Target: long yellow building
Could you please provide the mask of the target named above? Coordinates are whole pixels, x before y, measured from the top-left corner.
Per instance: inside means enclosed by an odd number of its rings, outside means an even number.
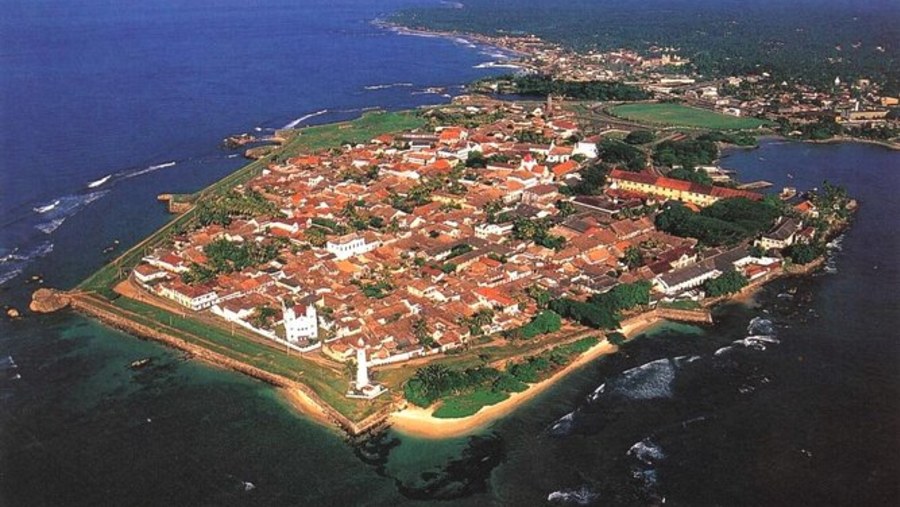
[[[753,200],[761,200],[763,195],[755,192],[701,184],[682,180],[657,176],[648,172],[632,172],[616,169],[609,174],[610,188],[649,195],[667,200],[676,200],[696,205],[702,207],[708,206],[721,199],[729,198],[742,197]]]

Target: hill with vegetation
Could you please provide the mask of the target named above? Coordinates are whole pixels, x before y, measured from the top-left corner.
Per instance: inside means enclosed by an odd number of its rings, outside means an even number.
[[[817,85],[826,85],[839,76],[844,80],[867,77],[885,84],[888,94],[900,91],[900,73],[897,56],[897,42],[900,38],[900,3],[889,0],[854,1],[850,0],[761,0],[752,2],[733,0],[570,0],[563,2],[540,0],[463,0],[438,7],[422,7],[405,10],[393,16],[392,21],[407,26],[434,30],[472,32],[493,35],[511,34],[516,35],[535,34],[547,40],[580,49],[608,50],[626,47],[646,53],[654,46],[677,48],[682,56],[689,58],[701,74],[713,76],[735,75],[767,71],[779,79],[795,79]]]

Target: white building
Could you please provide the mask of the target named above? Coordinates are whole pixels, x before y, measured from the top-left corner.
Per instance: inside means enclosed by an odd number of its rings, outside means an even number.
[[[367,241],[365,236],[355,233],[351,233],[327,242],[326,246],[326,250],[336,256],[338,260],[342,260],[359,255],[375,250],[379,244],[377,240]]]
[[[184,284],[179,279],[170,283],[162,283],[158,285],[158,294],[172,300],[181,305],[195,311],[199,311],[210,307],[217,302],[219,298],[216,292],[212,288],[200,285],[196,286],[192,286]]]
[[[659,290],[669,296],[673,296],[685,291],[691,289],[701,286],[706,280],[717,277],[723,273],[714,267],[706,265],[706,263],[699,263],[679,269],[658,276],[653,280]]]
[[[318,339],[318,319],[316,307],[312,304],[300,304],[283,308],[283,323],[285,331],[285,335],[288,342],[295,343],[301,340]]]

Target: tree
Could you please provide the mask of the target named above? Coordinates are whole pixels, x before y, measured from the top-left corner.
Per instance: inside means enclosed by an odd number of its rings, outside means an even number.
[[[675,179],[697,183],[705,185],[712,185],[714,180],[704,171],[682,167],[671,170],[667,175],[669,177]]]
[[[629,269],[634,269],[639,267],[644,264],[642,256],[640,249],[634,246],[629,246],[626,250],[624,254],[623,261]]]
[[[794,263],[799,264],[807,264],[818,258],[824,253],[824,249],[819,245],[801,243],[797,243],[787,248],[785,253],[789,256]]]
[[[742,274],[732,269],[716,278],[707,280],[703,286],[708,297],[715,297],[735,293],[747,286],[748,282],[747,278]]]
[[[559,330],[561,326],[561,316],[552,310],[544,310],[534,317],[532,321],[518,329],[518,335],[526,339],[529,339],[540,334],[552,333]]]
[[[574,205],[569,200],[560,199],[555,202],[556,207],[559,211],[559,217],[565,218],[570,216],[576,213],[576,209]]]
[[[313,246],[318,247],[323,247],[327,242],[327,236],[326,232],[322,229],[318,227],[311,227],[304,232],[304,236],[307,241]]]
[[[653,132],[646,130],[638,130],[629,133],[625,138],[624,141],[625,142],[632,145],[640,145],[649,143],[655,140],[655,135]]]
[[[624,345],[626,341],[626,336],[619,332],[612,332],[607,335],[607,340],[613,345],[620,347]]]
[[[548,291],[537,285],[530,285],[526,290],[526,294],[533,299],[538,307],[542,309],[546,308],[552,298],[551,294]]]
[[[427,323],[423,317],[419,317],[413,321],[413,331],[416,338],[421,345],[427,348],[430,348],[434,346],[435,342],[428,327]]]

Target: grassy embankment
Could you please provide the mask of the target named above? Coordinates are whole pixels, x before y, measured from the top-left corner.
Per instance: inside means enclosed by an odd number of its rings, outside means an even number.
[[[154,322],[163,323],[170,329],[176,329],[181,339],[224,355],[229,358],[254,366],[280,376],[305,383],[330,405],[351,419],[360,420],[388,403],[387,398],[368,403],[345,398],[347,380],[340,369],[331,369],[305,358],[287,354],[275,344],[269,345],[233,335],[223,322],[221,327],[208,325],[192,318],[164,310],[139,301],[121,297],[113,291],[114,285],[124,279],[141,258],[153,249],[166,244],[175,231],[192,226],[196,208],[192,208],[169,222],[146,239],[109,264],[100,269],[77,286],[76,290],[92,292],[106,299],[143,324],[152,326]],[[365,142],[380,134],[408,130],[424,125],[424,119],[412,112],[370,113],[354,121],[311,127],[297,131],[282,132],[288,141],[271,155],[247,165],[197,193],[195,202],[223,195],[236,186],[246,182],[261,172],[274,156],[287,156],[337,147],[343,142]]]
[[[626,104],[610,107],[607,112],[615,116],[629,120],[654,125],[697,128],[717,130],[742,129],[751,129],[770,124],[767,121],[749,117],[738,117],[726,115],[707,110],[671,103],[637,103],[635,104]]]

